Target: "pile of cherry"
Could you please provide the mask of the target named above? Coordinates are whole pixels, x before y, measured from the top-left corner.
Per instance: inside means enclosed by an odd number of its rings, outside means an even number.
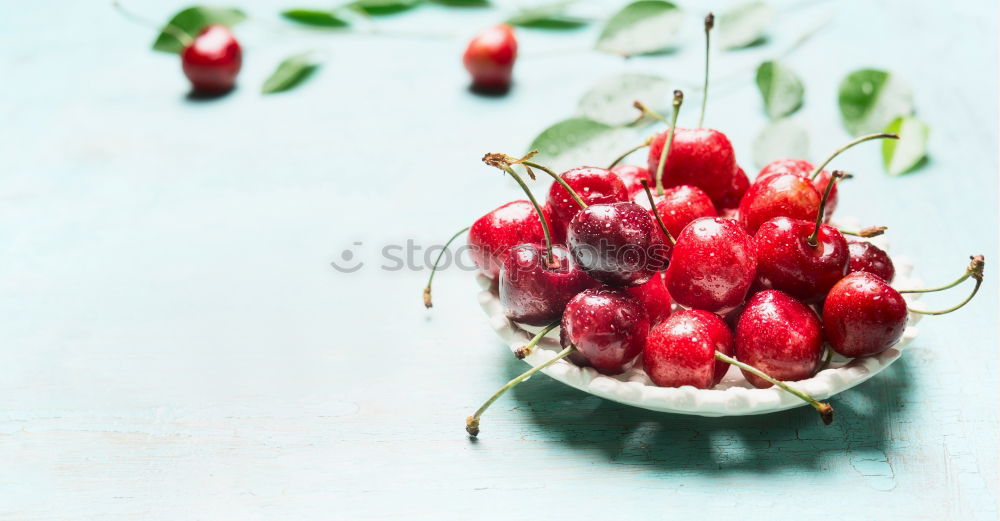
[[[937,288],[896,290],[891,285],[896,270],[886,252],[866,241],[848,240],[846,236],[872,237],[886,230],[882,226],[850,231],[828,224],[838,204],[838,183],[850,175],[825,169],[839,154],[857,144],[876,139],[898,139],[894,134],[872,134],[852,140],[816,166],[802,159],[779,159],[764,166],[752,182],[737,164],[731,141],[719,130],[675,128],[683,94],[675,90],[672,117],[668,127],[622,155],[607,168],[585,166],[558,173],[532,160],[533,153],[521,158],[489,153],[482,160],[513,177],[528,199],[510,202],[484,215],[452,238],[467,232],[472,258],[483,274],[493,279],[505,317],[516,323],[542,327],[532,340],[514,353],[521,359],[558,326],[562,352],[504,385],[465,421],[468,433],[478,435],[481,415],[500,395],[538,371],[564,358],[607,375],[621,374],[639,361],[655,386],[710,389],[719,383],[731,364],[739,368],[749,384],[762,389],[775,385],[813,405],[827,425],[832,421],[833,408],[786,383],[811,378],[830,363],[833,352],[845,358],[873,357],[899,342],[910,313],[937,315],[957,310],[971,300],[982,284],[984,256],[975,256],[959,280]],[[908,308],[901,294],[949,290],[971,277],[976,286],[962,302],[946,310],[928,311]],[[541,171],[554,179],[543,205],[536,200],[518,169],[533,179]],[[647,167],[617,164],[631,153],[648,147]],[[433,272],[424,293],[425,306],[430,307]],[[667,121],[637,102],[635,106],[648,115]],[[712,19],[706,19],[706,36]]]

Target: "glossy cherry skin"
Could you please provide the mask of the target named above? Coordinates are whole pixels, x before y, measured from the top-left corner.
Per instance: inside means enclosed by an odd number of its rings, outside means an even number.
[[[719,208],[724,209],[737,209],[743,196],[751,185],[749,178],[743,169],[737,166],[737,170],[732,179],[730,186],[720,198],[719,203]]]
[[[761,288],[781,290],[806,303],[820,303],[832,287],[847,273],[849,258],[847,241],[837,229],[827,225],[820,225],[816,247],[809,246],[808,241],[815,229],[815,223],[786,217],[777,217],[762,224],[753,238],[758,262],[757,271],[758,282]]]
[[[665,241],[649,211],[631,202],[591,205],[577,214],[568,225],[567,245],[576,263],[593,278],[612,286],[626,287],[644,284],[655,274],[665,268],[669,262],[671,246]]]
[[[509,250],[516,245],[526,243],[544,243],[544,234],[541,222],[532,204],[526,200],[518,200],[506,204],[488,213],[474,222],[468,233],[468,243],[470,247],[470,254],[473,261],[485,275],[494,278],[498,275]]]
[[[785,293],[775,290],[768,290],[756,294],[748,302],[738,321],[736,329],[736,359],[750,365],[780,381],[796,381],[812,377],[819,366],[823,351],[823,338],[820,320],[812,309]],[[753,374],[743,371],[744,375],[751,384],[759,388],[769,388],[772,384]]]
[[[874,355],[880,353],[898,342],[904,332],[908,313],[905,301],[899,293],[877,275],[862,271],[848,274],[830,290],[823,307],[823,321],[827,339],[834,350],[841,355],[854,358]]]
[[[633,165],[617,165],[610,170],[619,177],[625,186],[628,199],[638,202],[647,200],[644,190],[641,183],[641,179],[646,179],[652,189],[655,185],[655,181],[647,169],[641,166]]]
[[[512,73],[517,54],[517,43],[512,26],[501,24],[489,28],[476,35],[469,43],[463,56],[463,62],[465,67],[471,75],[473,88],[490,91],[504,91],[510,88],[512,80]]]
[[[709,389],[718,384],[728,370],[729,364],[715,360],[715,351],[732,356],[734,348],[733,336],[726,324],[716,314],[695,310],[682,310],[672,315],[664,321],[654,326],[650,332],[643,353],[644,370],[655,385],[663,387],[679,387],[687,384],[699,389]]]
[[[862,271],[874,274],[890,284],[894,278],[895,272],[894,264],[887,253],[873,244],[866,242],[852,241],[848,243],[848,247],[850,258],[848,272],[850,273]]]
[[[762,224],[776,217],[789,217],[808,221],[815,220],[822,198],[808,179],[792,174],[778,174],[759,179],[748,189],[739,205],[739,221],[752,236]]]
[[[565,248],[559,246],[553,247],[553,255],[559,262],[559,268],[550,268],[545,263],[546,247],[542,244],[521,244],[510,249],[500,272],[498,289],[501,306],[506,317],[513,321],[525,324],[539,326],[547,325],[559,319],[568,301],[581,291],[600,285],[576,265]]]
[[[587,205],[629,201],[628,193],[624,184],[619,176],[606,169],[595,167],[578,167],[565,172],[560,176]],[[546,203],[546,207],[559,237],[564,239],[570,221],[579,212],[581,208],[564,188],[558,182],[553,182],[550,188]]]
[[[228,27],[216,23],[206,27],[198,34],[191,44],[186,47],[181,54],[182,70],[191,83],[194,91],[203,94],[221,94],[229,91],[234,87],[242,62],[242,53],[240,45]]]
[[[645,345],[650,326],[643,304],[624,291],[606,288],[585,290],[569,301],[562,317],[560,336],[562,347],[572,345],[577,348],[570,356],[571,361],[582,366],[589,366],[604,374],[620,374],[630,367]]]
[[[660,322],[670,315],[671,311],[671,298],[666,287],[665,278],[662,273],[657,273],[652,276],[649,281],[644,284],[627,288],[628,293],[630,294],[643,304],[651,325],[654,325]]]
[[[677,128],[663,172],[663,187],[686,185],[697,186],[707,193],[718,208],[732,189],[737,169],[733,147],[728,138],[720,132],[710,129],[689,129]],[[648,170],[654,178],[666,137],[666,131],[655,136],[649,147]]]
[[[676,302],[682,306],[722,314],[733,309],[742,303],[755,277],[757,262],[752,239],[736,221],[718,217],[707,217],[694,220],[681,232],[673,249],[671,261],[666,274],[668,291]]]
[[[758,174],[757,181],[768,176],[780,174],[791,174],[806,178],[810,177],[815,167],[812,163],[799,159],[777,159],[764,166]],[[837,206],[838,200],[838,188],[836,183],[831,190],[825,206],[824,221],[828,222]],[[821,196],[824,192],[828,184],[832,179],[830,170],[822,170],[813,183],[814,187]]]
[[[659,198],[656,203],[657,211],[665,226],[673,237],[678,237],[684,227],[694,220],[701,217],[714,217],[719,216],[711,200],[705,192],[698,188],[688,185],[682,185],[665,189],[663,197]]]

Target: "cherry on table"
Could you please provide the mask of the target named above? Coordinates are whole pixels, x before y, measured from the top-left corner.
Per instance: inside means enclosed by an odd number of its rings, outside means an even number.
[[[756,294],[747,303],[738,321],[736,329],[736,359],[759,369],[774,378],[783,381],[795,381],[812,377],[819,367],[823,351],[823,335],[820,320],[812,309],[786,293],[775,290],[768,290]],[[760,388],[770,387],[772,383],[751,372],[743,370],[744,375],[751,384]]]
[[[228,27],[220,24],[213,24],[205,27],[181,53],[182,70],[191,83],[194,91],[199,94],[214,95],[225,93],[233,89],[242,63],[242,53],[240,45]]]
[[[488,93],[503,93],[509,90],[512,80],[513,69],[517,54],[517,43],[512,26],[501,24],[486,29],[474,37],[469,43],[463,56],[463,64],[472,77],[472,90]]]

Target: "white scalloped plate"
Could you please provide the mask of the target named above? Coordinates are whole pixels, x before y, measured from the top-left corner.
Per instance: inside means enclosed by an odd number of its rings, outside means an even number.
[[[727,416],[764,414],[806,405],[803,401],[777,388],[759,389],[751,387],[737,368],[731,367],[720,384],[713,389],[703,390],[688,386],[669,388],[654,386],[639,363],[621,375],[611,376],[603,375],[591,368],[582,368],[564,359],[541,371],[554,379],[585,392],[613,401],[655,411],[706,416]],[[901,356],[903,347],[918,335],[915,325],[922,315],[910,313],[903,336],[896,345],[875,356],[861,359],[834,359],[832,365],[811,378],[792,383],[795,387],[822,400],[860,384],[885,369]],[[526,344],[539,329],[510,321],[503,314],[498,297],[491,289],[492,280],[480,274],[477,279],[483,289],[479,294],[479,302],[490,319],[490,324],[512,351]],[[559,329],[555,328],[524,361],[536,366],[553,358],[559,350]],[[892,257],[896,272],[893,288],[922,288],[922,282],[912,276],[912,264],[906,257]],[[883,235],[869,241],[888,251],[887,241]],[[911,307],[916,307],[916,295],[908,294],[903,296]],[[846,218],[840,225],[857,229],[856,223]]]

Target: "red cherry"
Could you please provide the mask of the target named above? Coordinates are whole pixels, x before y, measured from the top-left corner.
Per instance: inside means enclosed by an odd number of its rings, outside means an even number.
[[[593,278],[613,286],[634,286],[643,284],[659,271],[666,267],[669,261],[671,246],[669,242],[665,242],[650,212],[634,203],[628,202],[606,204],[593,204],[577,213],[568,226],[567,244],[576,262]]]
[[[619,177],[625,186],[628,199],[633,201],[641,205],[645,200],[644,191],[641,182],[644,178],[652,185],[655,181],[649,171],[645,167],[634,165],[617,165],[610,170]]]
[[[644,305],[648,317],[650,321],[651,325],[655,325],[670,315],[671,311],[671,298],[666,287],[665,278],[662,273],[656,273],[649,281],[644,284],[627,288],[627,291]]]
[[[708,312],[695,310],[682,310],[672,315],[664,321],[654,326],[650,332],[643,350],[644,369],[655,385],[663,387],[677,387],[688,385],[701,389],[709,389],[719,383],[728,369],[728,363],[716,360],[715,351],[731,356],[733,352],[733,338],[729,329],[717,315]]]
[[[743,169],[737,166],[737,170],[732,179],[731,185],[720,199],[719,206],[722,209],[737,209],[743,196],[751,185],[749,178]]]
[[[895,272],[893,263],[887,253],[876,246],[868,242],[852,242],[847,243],[850,257],[848,271],[850,273],[862,271],[874,274],[890,284],[894,278]]]
[[[692,221],[679,235],[673,249],[671,261],[666,274],[668,290],[676,303],[685,307],[723,314],[742,303],[755,277],[757,262],[751,237],[734,221],[719,217],[704,217]]]
[[[575,350],[568,356],[577,365],[593,367],[603,374],[620,374],[629,368],[645,344],[650,324],[643,305],[625,291],[604,288],[585,290],[574,297],[567,305],[562,318],[560,335],[562,347],[574,346]]]
[[[684,185],[664,189],[664,195],[656,202],[656,209],[665,226],[673,237],[678,237],[684,227],[694,220],[701,217],[714,217],[719,216],[711,200],[705,192],[695,186]]]
[[[753,238],[758,261],[757,276],[761,288],[771,288],[783,291],[807,303],[821,302],[827,293],[847,272],[849,257],[847,241],[837,229],[827,225],[820,225],[815,247],[810,244],[815,228],[815,223],[786,217],[778,217],[763,224]]]
[[[595,167],[579,167],[567,171],[560,175],[565,182],[581,199],[586,205],[623,202],[630,200],[624,184],[617,175],[606,169]],[[568,224],[581,208],[567,190],[558,183],[553,183],[550,188],[546,204],[550,216],[552,220],[557,242],[561,242],[558,237],[565,237]]]
[[[804,178],[810,178],[814,170],[812,163],[799,159],[777,159],[764,166],[758,174],[756,179],[760,180],[772,175],[787,174],[797,175]],[[839,200],[838,189],[834,184],[825,206],[825,217],[824,222],[828,222],[832,216]],[[832,178],[829,170],[822,170],[813,182],[814,187],[821,195],[825,190]]]
[[[685,185],[697,186],[707,193],[717,207],[721,207],[732,187],[737,170],[734,151],[731,143],[723,133],[712,129],[690,129],[676,128],[674,136],[663,171],[663,187]],[[649,146],[648,169],[655,176],[667,134],[666,131],[655,136]]]
[[[505,91],[510,87],[513,68],[517,53],[517,43],[512,26],[501,24],[489,28],[475,36],[469,43],[463,57],[463,64],[472,77],[473,88],[490,91]]]
[[[498,274],[510,248],[521,243],[543,243],[544,235],[540,220],[532,204],[526,200],[518,200],[506,204],[488,213],[474,222],[469,231],[468,240],[472,261],[487,275],[494,279]]]
[[[821,195],[808,179],[789,174],[769,176],[754,183],[745,194],[739,205],[739,220],[749,234],[755,234],[760,225],[776,217],[790,217],[795,219],[812,220],[819,210]]]
[[[871,273],[860,271],[847,275],[830,290],[823,307],[823,321],[828,341],[836,352],[847,357],[860,357],[878,354],[898,342],[904,332],[908,315],[906,304],[899,292],[892,288],[880,277]]]
[[[779,381],[796,381],[812,377],[819,366],[823,350],[823,338],[820,320],[812,309],[785,293],[775,290],[768,290],[754,295],[748,302],[738,322],[736,330],[736,359],[757,368]],[[771,387],[771,383],[744,369],[743,374],[752,385],[761,388]]]
[[[575,264],[565,248],[558,246],[552,247],[552,254],[558,263],[557,267],[549,266],[546,261],[546,249],[544,245],[532,244],[521,244],[509,250],[499,276],[499,294],[501,306],[506,317],[516,322],[538,326],[546,325],[559,319],[567,303],[576,295],[585,289],[599,285]]]
[[[216,24],[205,27],[192,42],[181,52],[182,69],[195,91],[202,94],[219,94],[230,91],[235,85],[236,78],[241,68],[242,58],[241,47],[227,26]]]

